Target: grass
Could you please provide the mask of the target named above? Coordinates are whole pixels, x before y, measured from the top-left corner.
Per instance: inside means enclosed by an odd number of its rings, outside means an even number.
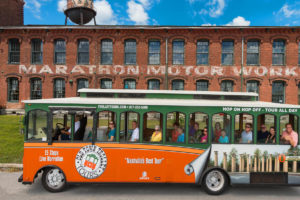
[[[22,163],[23,153],[23,148],[24,136],[20,133],[19,129],[22,122],[20,124],[20,116],[16,116],[0,115],[0,163]]]

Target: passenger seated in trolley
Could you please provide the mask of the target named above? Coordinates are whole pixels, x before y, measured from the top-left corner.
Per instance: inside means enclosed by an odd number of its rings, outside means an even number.
[[[226,132],[223,128],[221,131],[221,136],[219,138],[218,142],[222,144],[227,143],[229,143],[229,139],[227,135],[226,136]]]
[[[296,147],[298,144],[298,135],[293,129],[292,124],[288,123],[285,125],[286,129],[282,134],[281,139],[281,141],[282,139],[284,144],[289,144],[293,147]]]
[[[266,124],[262,124],[261,126],[261,130],[259,132],[258,130],[257,137],[257,142],[260,143],[265,143],[266,139],[269,137],[270,133],[267,129],[265,125]]]
[[[110,128],[108,135],[108,141],[114,141],[116,136],[116,134],[115,123],[112,121],[110,121],[109,124],[109,130]]]
[[[182,128],[180,127],[177,128],[178,132],[177,142],[180,143],[184,143],[185,137],[185,135]]]
[[[195,120],[191,119],[189,125],[189,135],[190,137],[194,137],[196,132],[195,125]]]
[[[252,143],[253,137],[252,128],[252,124],[248,123],[246,123],[245,128],[246,129],[242,132],[240,141],[238,142],[241,143]]]
[[[199,123],[197,121],[194,125],[195,134],[194,137],[195,141],[198,141],[196,142],[200,141],[202,134],[202,133],[199,127]]]
[[[266,139],[265,143],[268,144],[275,144],[276,142],[276,132],[274,127],[270,127],[270,129],[269,133],[270,133]]]
[[[65,129],[61,130],[61,140],[68,140],[71,138],[69,137],[71,134],[71,128],[69,127],[65,127]],[[74,133],[74,134],[79,130],[80,126],[80,119],[81,119],[79,115],[76,115],[75,118],[75,123],[74,128],[75,126]]]
[[[162,134],[160,130],[160,126],[158,125],[156,125],[155,128],[155,130],[152,135],[151,138],[150,142],[161,142],[162,138]]]
[[[219,139],[221,135],[221,126],[220,122],[216,122],[214,130],[214,142],[217,143],[219,142]]]
[[[207,143],[208,135],[208,130],[206,126],[203,131],[203,133],[200,140],[200,143]]]
[[[177,142],[177,139],[179,135],[178,128],[179,128],[179,124],[180,123],[176,122],[174,123],[173,124],[173,128],[174,128],[172,132],[172,142]]]
[[[137,142],[139,139],[139,130],[138,126],[137,121],[133,120],[135,121],[132,121],[132,126],[133,130],[130,140],[130,142]]]

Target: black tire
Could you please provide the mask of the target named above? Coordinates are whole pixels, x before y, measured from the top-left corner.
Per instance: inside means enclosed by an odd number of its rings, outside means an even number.
[[[45,189],[50,192],[55,193],[63,191],[66,187],[67,183],[66,178],[64,174],[60,169],[56,168],[49,168],[45,169],[42,175],[42,184]]]
[[[219,195],[226,191],[227,187],[228,189],[229,182],[227,174],[222,170],[220,169],[212,169],[204,173],[201,185],[204,188],[205,192],[211,195]]]

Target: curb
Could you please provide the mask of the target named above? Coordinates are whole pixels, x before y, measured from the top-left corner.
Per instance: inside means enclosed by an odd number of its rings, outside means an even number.
[[[23,164],[15,164],[11,163],[13,164],[9,163],[7,163],[1,164],[0,162],[0,168],[12,168],[19,169],[23,169]]]

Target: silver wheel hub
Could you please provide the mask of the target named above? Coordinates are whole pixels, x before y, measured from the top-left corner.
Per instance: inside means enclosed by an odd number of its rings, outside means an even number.
[[[209,172],[206,177],[206,186],[211,190],[216,192],[217,191],[221,190],[224,186],[225,182],[224,176],[221,171],[215,170],[213,170]]]
[[[65,179],[63,173],[58,169],[50,169],[52,170],[48,171],[46,181],[47,181],[47,185],[51,188],[54,189],[58,189],[63,186],[63,185],[65,181]]]

